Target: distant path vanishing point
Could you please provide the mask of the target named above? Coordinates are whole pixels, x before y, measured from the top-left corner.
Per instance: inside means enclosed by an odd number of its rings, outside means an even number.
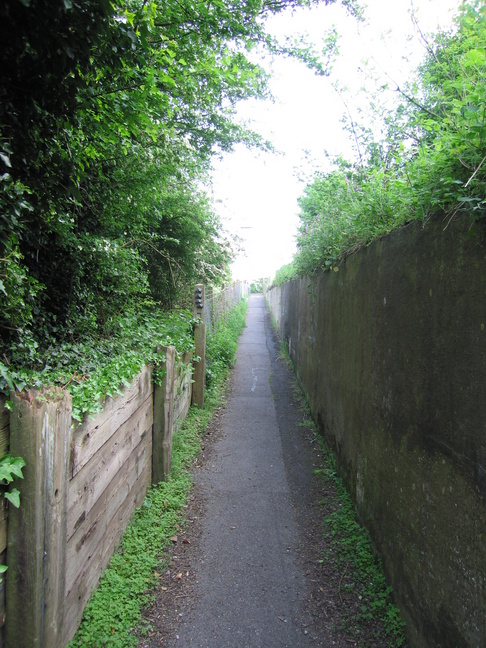
[[[279,345],[263,296],[251,295],[246,327],[239,340],[236,365],[232,373],[230,392],[218,423],[219,431],[207,457],[203,456],[195,471],[194,501],[198,502],[198,538],[176,548],[171,571],[189,569],[183,573],[176,609],[169,613],[160,602],[156,615],[161,619],[155,632],[141,644],[151,648],[264,648],[347,647],[357,645],[339,626],[339,574],[321,560],[323,544],[321,501],[323,497],[323,482],[313,475],[320,462],[320,453],[311,430],[299,424],[305,417],[290,367],[279,355]],[[186,537],[191,538],[190,523]]]

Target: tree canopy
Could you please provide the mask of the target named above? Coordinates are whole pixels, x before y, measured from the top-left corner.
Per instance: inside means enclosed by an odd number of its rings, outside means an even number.
[[[61,340],[73,341],[89,336],[108,337],[116,327],[116,320],[128,309],[156,302],[168,308],[176,303],[186,286],[196,281],[225,282],[232,251],[204,187],[212,157],[242,142],[252,146],[266,146],[259,136],[235,121],[235,103],[251,97],[264,97],[268,94],[266,72],[252,60],[251,51],[257,45],[310,60],[308,51],[280,46],[265,33],[266,16],[319,1],[316,0],[107,0],[4,0],[0,7],[1,66],[0,97],[0,291],[2,295],[0,342],[4,362],[24,361]],[[354,0],[342,1],[355,12]]]

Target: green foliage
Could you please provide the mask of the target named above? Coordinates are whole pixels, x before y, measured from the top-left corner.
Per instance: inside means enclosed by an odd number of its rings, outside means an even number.
[[[214,381],[219,382],[221,376],[226,374],[230,367],[234,364],[238,337],[245,326],[245,319],[248,303],[244,299],[233,308],[228,318],[223,322],[218,325],[214,332],[207,333],[206,352],[206,384],[209,388]]]
[[[35,0],[4,0],[0,6],[1,65],[4,72],[0,85],[0,286],[4,305],[0,321],[0,352],[14,345],[48,348],[54,341],[75,343],[90,337],[103,338],[108,323],[129,308],[137,309],[148,297],[170,308],[178,303],[187,286],[197,282],[224,283],[232,255],[232,243],[224,233],[207,192],[212,157],[240,142],[253,146],[268,146],[258,135],[235,121],[234,105],[240,100],[268,95],[267,74],[252,61],[250,52],[255,46],[298,57],[315,67],[316,59],[303,45],[281,46],[266,35],[265,18],[281,11],[318,2],[314,0],[191,1],[73,0],[45,3]],[[342,0],[353,12],[355,0]]]
[[[251,293],[261,294],[263,291],[263,285],[266,280],[268,284],[268,280],[264,278],[259,278],[261,279],[254,280],[250,285],[250,289]]]
[[[276,274],[271,284],[278,286],[295,277],[297,273],[294,260],[277,270]]]
[[[486,40],[486,7],[479,0],[471,0],[462,4],[454,29],[447,33],[440,33],[427,43],[427,55],[416,76],[403,88],[396,88],[402,100],[393,113],[376,106],[376,119],[382,121],[385,134],[382,140],[376,140],[367,124],[347,123],[356,146],[358,161],[354,163],[338,160],[331,171],[317,174],[299,200],[301,220],[298,235],[298,252],[292,264],[277,272],[276,283],[319,269],[335,269],[345,255],[413,219],[425,219],[435,212],[440,212],[449,218],[468,212],[483,220],[486,214],[485,192],[486,188],[486,58],[484,51]],[[379,98],[367,97],[367,104],[374,105]]]
[[[20,491],[16,488],[12,488],[8,491],[4,488],[8,486],[17,478],[23,479],[23,474],[22,469],[27,465],[24,459],[20,457],[12,457],[11,453],[6,453],[0,460],[0,485],[4,486],[3,495],[14,507],[19,508],[20,506]],[[0,563],[0,574],[6,573],[8,566]],[[4,579],[0,578],[0,584]]]
[[[167,547],[171,544],[171,538],[182,527],[184,511],[192,485],[190,469],[200,449],[200,440],[212,418],[214,411],[222,404],[224,393],[224,381],[230,369],[231,363],[222,364],[206,392],[204,409],[191,408],[188,417],[173,439],[172,469],[168,480],[151,487],[146,496],[144,503],[135,513],[116,552],[113,556],[86,608],[79,628],[68,648],[111,646],[119,648],[129,648],[137,645],[136,630],[143,634],[149,630],[142,620],[141,613],[152,597],[151,591],[154,587],[160,574],[168,565]],[[246,304],[242,303],[233,310],[227,322],[219,327],[226,332],[218,336],[219,343],[212,338],[211,349],[214,358],[226,357],[228,341],[235,343],[244,323],[244,315]]]
[[[100,410],[106,397],[119,393],[121,386],[129,384],[146,363],[152,363],[157,367],[162,367],[165,358],[157,353],[156,347],[174,345],[180,353],[194,349],[192,313],[183,310],[165,313],[158,306],[147,304],[136,312],[131,309],[107,322],[104,339],[89,338],[78,342],[54,343],[44,351],[37,348],[24,349],[13,345],[9,351],[9,366],[0,362],[0,390],[6,393],[11,389],[21,390],[27,386],[56,385],[68,390],[72,396],[72,415],[75,420],[81,420],[84,415],[93,414]],[[19,370],[12,369],[16,366],[25,367]]]
[[[26,463],[24,459],[20,457],[13,457],[7,452],[0,460],[0,484],[6,486],[12,483],[17,478],[23,479],[22,467],[25,467]],[[14,488],[9,491],[11,492],[5,491],[4,496],[11,504],[17,508],[20,506],[20,491],[16,488]]]
[[[373,552],[370,537],[364,528],[357,522],[353,502],[341,479],[337,476],[335,462],[329,453],[327,453],[327,468],[319,472],[323,478],[333,483],[336,490],[336,500],[332,512],[325,518],[324,523],[340,567],[343,572],[350,566],[352,573],[353,589],[357,588],[356,594],[361,602],[361,611],[353,623],[372,622],[379,634],[379,626],[377,622],[381,624],[389,646],[401,646],[405,644],[404,625],[399,612],[393,601],[392,589],[386,582],[381,562]]]

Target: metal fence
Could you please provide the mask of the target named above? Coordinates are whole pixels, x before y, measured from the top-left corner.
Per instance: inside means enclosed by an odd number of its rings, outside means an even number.
[[[250,292],[250,284],[246,281],[236,281],[231,284],[220,288],[206,287],[205,298],[204,320],[208,330],[212,331],[216,329],[220,323],[225,321],[231,309],[243,299],[249,296]]]

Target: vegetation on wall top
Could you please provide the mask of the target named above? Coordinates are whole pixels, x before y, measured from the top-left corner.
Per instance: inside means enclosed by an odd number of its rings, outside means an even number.
[[[448,220],[465,212],[475,214],[478,220],[484,220],[486,213],[486,9],[482,0],[469,0],[463,4],[452,29],[425,41],[427,54],[415,77],[403,88],[395,88],[402,99],[394,112],[379,112],[379,97],[367,97],[369,104],[376,107],[376,119],[384,122],[384,137],[378,141],[369,126],[348,122],[347,127],[355,144],[356,161],[338,160],[330,172],[317,173],[300,198],[300,225],[297,236],[298,252],[292,263],[280,269],[275,278],[277,284],[299,275],[335,267],[346,254],[411,220],[426,219],[435,212],[443,212]]]

